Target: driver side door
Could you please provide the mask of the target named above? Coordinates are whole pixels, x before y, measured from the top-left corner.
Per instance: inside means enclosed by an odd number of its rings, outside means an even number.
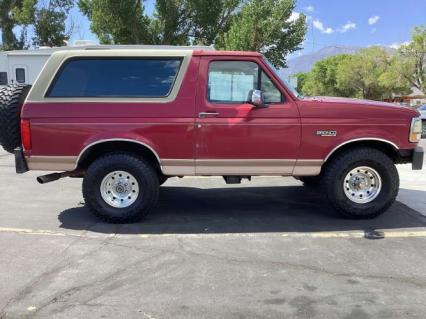
[[[281,87],[269,69],[260,61],[254,57],[240,58],[238,60],[220,56],[207,56],[201,58],[196,107],[196,141],[195,145],[196,165],[196,175],[291,175],[296,163],[300,141],[300,118],[297,106],[286,91]],[[249,91],[255,89],[261,89],[265,95],[266,108],[257,108],[247,102]]]

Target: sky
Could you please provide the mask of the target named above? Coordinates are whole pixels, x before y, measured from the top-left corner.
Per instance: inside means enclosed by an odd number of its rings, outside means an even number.
[[[410,39],[410,34],[414,26],[422,24],[426,25],[426,0],[298,0],[293,16],[294,17],[303,12],[308,18],[308,31],[302,50],[292,55],[299,55],[314,52],[326,46],[335,45],[365,47],[376,45],[396,47]],[[75,7],[70,14],[71,18],[76,26],[76,30],[71,39],[71,43],[78,39],[86,39],[96,41],[96,36],[91,33],[89,21]],[[147,14],[151,15],[154,10],[155,0],[147,0],[145,4]]]

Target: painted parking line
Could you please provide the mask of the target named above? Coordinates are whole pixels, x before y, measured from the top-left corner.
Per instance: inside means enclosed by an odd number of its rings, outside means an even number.
[[[366,232],[362,231],[339,231],[317,232],[296,232],[274,233],[210,233],[188,234],[178,234],[174,233],[160,234],[128,234],[100,233],[86,232],[86,231],[77,233],[67,232],[62,232],[47,230],[0,227],[0,233],[14,233],[26,235],[51,236],[64,237],[70,237],[91,238],[95,239],[113,237],[119,238],[130,237],[134,237],[142,239],[156,237],[169,237],[192,238],[203,238],[226,237],[251,237],[272,236],[276,236],[288,238],[302,238],[321,239],[344,238],[366,238]],[[426,229],[422,228],[421,229],[411,230],[389,230],[379,231],[383,238],[401,238],[426,237]]]

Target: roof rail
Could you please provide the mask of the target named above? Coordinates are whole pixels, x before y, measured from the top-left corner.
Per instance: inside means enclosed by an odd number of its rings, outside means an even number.
[[[149,50],[150,49],[173,50],[205,50],[214,51],[215,49],[211,46],[183,46],[161,45],[95,45],[93,46],[86,46],[82,47],[82,49],[87,50],[98,50],[121,49],[139,49],[137,50],[145,49]]]

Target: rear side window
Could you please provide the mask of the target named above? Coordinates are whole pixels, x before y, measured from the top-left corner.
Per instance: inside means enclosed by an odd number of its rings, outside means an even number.
[[[152,58],[105,58],[99,59],[87,58],[85,59],[74,59],[66,62],[53,82],[47,94],[50,97],[165,97],[169,95],[172,89],[181,64],[181,59],[173,58],[164,58],[160,59]]]
[[[7,72],[0,72],[0,85],[6,85],[8,84],[7,77]]]

